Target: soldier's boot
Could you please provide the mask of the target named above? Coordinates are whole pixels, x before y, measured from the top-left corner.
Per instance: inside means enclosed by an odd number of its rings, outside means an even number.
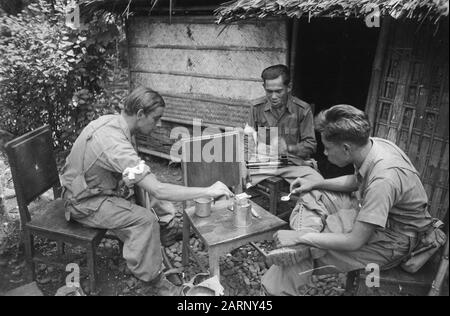
[[[149,293],[154,296],[179,296],[183,294],[181,294],[182,288],[181,286],[177,286],[172,283],[167,279],[166,274],[162,272],[163,273],[160,273],[158,277],[151,281],[146,283],[148,287],[149,291],[146,293]]]
[[[283,266],[288,266],[293,265],[299,263],[303,260],[309,258],[318,259],[326,254],[326,250],[321,249],[308,246],[309,245],[296,245],[294,246],[284,247],[273,250],[269,252],[266,256],[266,262],[268,266],[274,265]]]

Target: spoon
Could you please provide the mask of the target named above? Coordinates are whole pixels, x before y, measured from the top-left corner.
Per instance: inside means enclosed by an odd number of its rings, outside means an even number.
[[[281,197],[281,201],[285,202],[290,200],[290,197],[292,193],[293,192],[289,193],[289,195]]]

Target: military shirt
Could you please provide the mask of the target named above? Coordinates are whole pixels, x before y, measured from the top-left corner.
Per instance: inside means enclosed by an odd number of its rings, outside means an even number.
[[[120,115],[105,115],[92,122],[85,127],[75,142],[62,170],[61,182],[66,192],[64,197],[73,199],[75,203],[84,203],[84,207],[94,211],[98,209],[108,195],[116,195],[121,179],[130,187],[137,183],[150,173],[150,169],[139,157],[132,143],[132,137],[125,119]]]
[[[417,231],[421,231],[431,224],[431,217],[427,210],[428,200],[425,190],[419,178],[419,174],[405,153],[393,143],[379,138],[371,138],[372,148],[359,169],[355,168],[355,172],[359,187],[359,191],[361,198],[361,208],[357,220],[375,225],[380,229],[389,228],[412,237]]]
[[[301,160],[309,158],[315,151],[317,146],[314,129],[313,114],[309,105],[305,102],[291,95],[288,98],[286,107],[284,111],[280,116],[273,110],[269,101],[265,98],[260,98],[252,108],[250,123],[255,129],[259,131],[263,128],[278,127],[278,135],[283,138],[288,146],[294,148],[289,153],[290,160],[294,162],[301,162]]]

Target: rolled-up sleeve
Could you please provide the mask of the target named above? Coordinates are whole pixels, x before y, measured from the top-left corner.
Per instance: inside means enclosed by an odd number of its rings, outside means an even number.
[[[144,163],[138,155],[131,143],[125,136],[117,133],[111,133],[101,145],[103,148],[103,154],[100,156],[99,161],[103,167],[111,171],[122,174],[122,177],[127,186],[132,186],[140,181],[151,172],[150,167]]]

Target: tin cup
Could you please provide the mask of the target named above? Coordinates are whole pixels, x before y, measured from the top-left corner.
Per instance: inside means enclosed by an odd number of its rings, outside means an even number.
[[[251,225],[252,221],[251,209],[251,205],[250,204],[240,205],[238,203],[234,203],[234,225],[237,227],[247,227]]]
[[[211,215],[211,207],[213,199],[211,198],[200,198],[194,200],[195,204],[195,214],[199,217],[207,217]]]

